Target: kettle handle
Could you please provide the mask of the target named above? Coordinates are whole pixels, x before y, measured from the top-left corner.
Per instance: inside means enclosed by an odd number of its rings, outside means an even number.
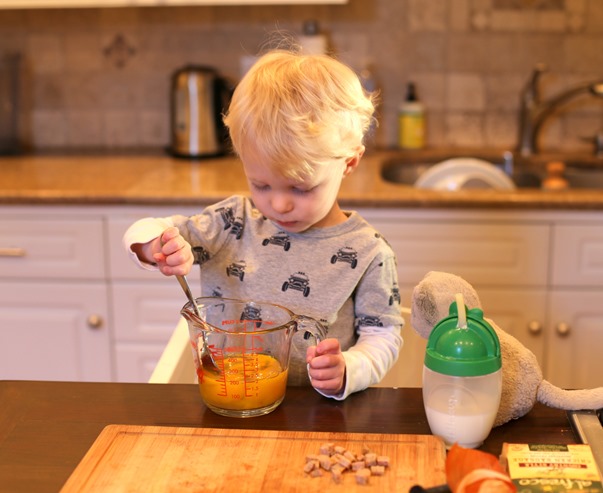
[[[220,131],[220,136],[224,142],[229,139],[228,130],[223,122],[223,115],[227,110],[234,92],[234,88],[226,78],[221,76],[216,76],[214,80],[214,107],[216,112],[215,116],[215,120]]]

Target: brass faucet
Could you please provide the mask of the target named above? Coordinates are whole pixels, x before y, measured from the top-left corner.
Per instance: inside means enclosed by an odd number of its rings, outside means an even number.
[[[535,67],[531,77],[521,94],[521,100],[518,150],[522,156],[529,156],[538,152],[538,135],[545,120],[561,105],[576,97],[585,93],[603,98],[603,79],[597,81],[581,83],[558,94],[545,101],[541,101],[539,85],[540,77],[547,69],[545,64],[539,63]]]

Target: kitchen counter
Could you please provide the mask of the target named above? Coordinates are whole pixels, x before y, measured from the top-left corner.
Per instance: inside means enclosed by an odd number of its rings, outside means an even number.
[[[117,424],[271,430],[373,433],[430,434],[419,388],[371,388],[351,396],[341,403],[321,396],[311,388],[288,388],[284,402],[271,414],[255,418],[237,419],[220,416],[208,410],[202,403],[196,385],[176,384],[142,384],[0,381],[0,492],[58,492],[106,424]],[[538,405],[526,416],[494,429],[481,448],[496,455],[500,454],[503,442],[522,442],[558,444],[576,443],[565,412]]]
[[[17,156],[0,158],[0,205],[67,205],[72,204],[95,205],[196,205],[213,203],[232,194],[247,194],[247,185],[240,162],[232,156],[203,160],[178,159],[165,155],[141,155],[118,156]],[[468,208],[587,210],[603,210],[603,190],[572,190],[547,193],[537,189],[521,189],[513,192],[486,190],[443,192],[417,189],[384,181],[380,173],[383,162],[389,158],[401,155],[401,151],[379,151],[366,154],[356,171],[343,181],[340,196],[341,204],[345,207]],[[429,150],[415,153],[418,159],[423,155],[429,155]]]

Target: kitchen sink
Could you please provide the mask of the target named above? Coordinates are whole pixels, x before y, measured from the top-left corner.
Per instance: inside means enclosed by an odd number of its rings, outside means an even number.
[[[486,164],[494,166],[491,171],[502,177],[501,170],[517,189],[540,189],[547,174],[547,162],[557,160],[565,163],[565,169],[562,176],[569,182],[569,188],[578,189],[603,189],[603,159],[587,158],[583,160],[573,158],[565,159],[561,156],[548,160],[541,157],[523,158],[507,152],[494,154],[456,154],[452,153],[444,154],[432,154],[424,156],[395,156],[384,161],[381,171],[382,178],[387,182],[421,188],[430,188],[442,190],[448,190],[498,188],[497,186],[480,183],[463,187],[449,186],[445,184],[439,187],[439,183],[432,187],[434,180],[425,180],[425,173],[433,174],[436,165],[442,166],[445,161],[447,172],[454,173],[454,164],[459,163],[459,173],[464,172],[464,165],[469,161],[474,161],[488,171]]]

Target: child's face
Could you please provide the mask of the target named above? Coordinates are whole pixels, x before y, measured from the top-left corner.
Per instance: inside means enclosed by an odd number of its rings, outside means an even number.
[[[317,171],[310,179],[300,182],[286,178],[263,165],[251,155],[244,164],[245,171],[254,204],[261,213],[284,231],[295,233],[304,231],[312,227],[326,227],[345,221],[346,217],[339,208],[336,202],[338,191],[347,166],[343,160],[327,165],[318,167]]]

